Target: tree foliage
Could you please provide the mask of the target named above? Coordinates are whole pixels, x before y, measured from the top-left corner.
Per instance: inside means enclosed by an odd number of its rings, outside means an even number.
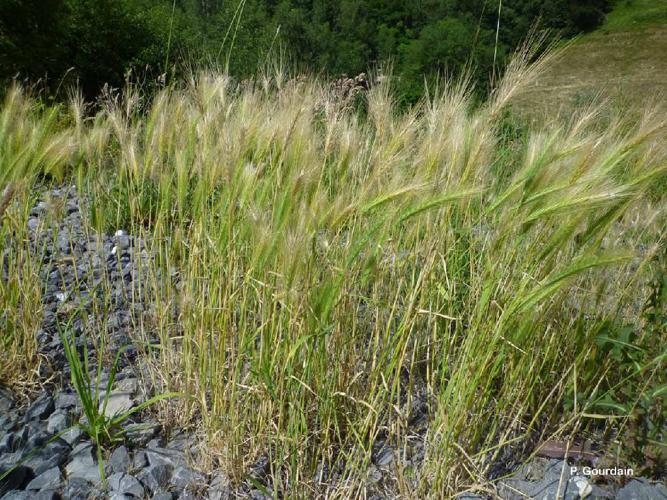
[[[358,73],[390,61],[404,96],[410,99],[418,96],[425,80],[441,72],[455,73],[467,66],[475,79],[483,81],[492,73],[494,63],[502,65],[507,56],[535,25],[552,29],[561,36],[570,36],[599,26],[609,5],[609,0],[517,0],[502,3],[489,0],[418,0],[407,2],[400,0],[0,0],[0,78],[7,79],[17,76],[34,80],[46,77],[51,85],[64,79],[76,80],[88,96],[94,96],[104,84],[121,86],[128,70],[152,77],[165,73],[172,75],[177,62],[200,65],[213,64],[226,67],[235,76],[244,77],[252,74],[280,51],[295,68],[334,75]]]

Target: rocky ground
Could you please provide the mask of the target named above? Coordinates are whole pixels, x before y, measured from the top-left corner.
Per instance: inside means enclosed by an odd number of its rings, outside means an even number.
[[[226,498],[265,498],[261,491],[248,488],[233,489],[223,473],[204,474],[191,467],[198,450],[198,442],[193,434],[179,433],[166,436],[147,412],[138,412],[126,422],[127,438],[108,451],[104,466],[108,488],[103,487],[92,441],[75,424],[83,418],[79,398],[69,384],[69,369],[58,325],[71,319],[69,331],[78,334],[79,350],[90,339],[82,334],[102,328],[111,353],[137,339],[131,335],[134,322],[151,308],[149,294],[141,288],[142,270],[150,258],[143,241],[122,231],[109,235],[89,234],[84,229],[81,204],[73,189],[63,188],[46,193],[33,209],[27,222],[33,247],[44,256],[40,275],[44,282],[42,327],[38,334],[39,350],[46,360],[40,374],[51,381],[43,393],[28,403],[5,390],[0,390],[0,476],[9,471],[0,482],[0,499],[104,498],[119,499],[144,498],[169,499],[205,498],[219,500]],[[564,460],[537,458],[515,471],[511,477],[498,483],[498,494],[503,498],[574,499],[578,498],[667,499],[667,488],[642,479],[631,479],[621,487],[597,484],[582,474],[571,475],[569,466]],[[128,349],[122,357],[118,373],[105,410],[108,416],[129,410],[146,398],[145,375],[135,349]],[[374,466],[378,482],[390,471],[395,455],[391,449],[379,445]],[[95,314],[103,310],[107,320],[101,325],[95,323]],[[475,495],[462,495],[458,498],[483,498]],[[104,371],[100,380],[107,381],[109,373]],[[81,315],[82,310],[93,315]]]

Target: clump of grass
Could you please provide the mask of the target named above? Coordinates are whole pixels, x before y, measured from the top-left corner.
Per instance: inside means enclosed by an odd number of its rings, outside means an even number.
[[[506,180],[493,177],[497,125],[506,103],[536,71],[517,62],[490,102],[479,110],[470,110],[467,87],[446,87],[419,107],[399,114],[386,87],[376,87],[367,96],[367,118],[339,110],[316,81],[269,81],[236,90],[225,77],[204,74],[188,88],[160,93],[145,122],[128,120],[118,108],[108,114],[121,150],[112,170],[134,229],[148,233],[163,264],[179,268],[179,286],[156,292],[177,323],[158,325],[163,344],[157,376],[171,386],[195,395],[192,401],[204,427],[220,464],[239,482],[258,458],[267,458],[271,467],[267,486],[274,491],[310,492],[317,468],[336,469],[354,495],[367,488],[363,478],[380,435],[409,457],[410,409],[417,387],[425,384],[430,406],[425,460],[417,483],[407,477],[400,480],[423,492],[451,493],[482,481],[511,444],[582,418],[583,401],[567,415],[557,409],[575,384],[585,398],[597,396],[593,382],[583,388],[578,374],[591,370],[587,365],[598,321],[587,322],[570,304],[590,305],[596,294],[618,294],[599,269],[627,264],[632,247],[605,248],[607,236],[654,181],[665,177],[664,153],[656,139],[665,124],[654,114],[631,130],[619,119],[600,131],[595,110],[586,110],[561,127],[529,132],[523,156]]]
[[[600,326],[620,317],[639,321],[640,308],[629,307],[630,297],[648,297],[653,254],[635,255],[640,244],[656,245],[665,226],[664,198],[648,202],[649,186],[666,178],[665,120],[655,111],[633,125],[615,117],[599,127],[599,109],[590,107],[558,125],[527,129],[512,155],[500,154],[506,107],[516,93],[550,63],[549,54],[526,66],[535,55],[527,49],[511,67],[486,105],[472,109],[469,86],[446,84],[414,108],[399,112],[386,82],[369,90],[363,113],[339,106],[329,87],[309,78],[262,77],[238,87],[225,75],[203,74],[156,94],[144,117],[132,111],[137,94],[109,104],[90,124],[76,125],[82,167],[77,173],[79,188],[96,200],[95,226],[123,228],[143,238],[155,262],[141,281],[154,300],[154,318],[136,325],[139,342],[158,336],[160,348],[145,353],[159,387],[188,394],[180,425],[197,425],[206,436],[210,457],[238,483],[248,481],[276,494],[359,496],[383,487],[396,493],[440,496],[486,487],[499,463],[530,454],[529,445],[558,432],[574,439],[577,430],[602,416],[589,410],[603,397],[601,380],[614,384],[616,361],[604,355],[606,371],[597,373]],[[389,484],[374,485],[366,479],[378,443],[390,444],[402,461]],[[267,463],[263,480],[249,474],[257,462]],[[646,362],[641,376],[657,373],[661,365]],[[413,419],[426,419],[427,431],[416,431]],[[639,207],[649,207],[646,217],[632,221]],[[91,386],[81,377],[82,391]]]
[[[30,247],[26,222],[33,198],[30,190],[38,176],[60,177],[72,154],[74,145],[68,130],[61,130],[58,125],[60,114],[58,109],[43,109],[17,86],[7,90],[0,112],[0,209],[0,333],[0,383],[16,389],[20,393],[34,386],[39,377],[39,363],[35,335],[40,325],[42,284],[39,278],[38,272],[42,249]]]
[[[77,337],[73,331],[62,331],[61,338],[69,368],[72,387],[78,396],[83,412],[83,417],[77,425],[91,439],[96,450],[98,464],[101,480],[105,482],[105,477],[103,455],[104,448],[122,442],[127,431],[122,425],[133,415],[163,400],[179,396],[177,393],[165,393],[156,395],[137,405],[128,410],[111,415],[106,411],[114,386],[120,359],[125,349],[121,349],[116,353],[115,358],[109,369],[108,373],[103,373],[104,365],[102,353],[104,347],[100,346],[95,365],[95,378],[91,377],[92,369],[87,340],[84,336],[81,346],[82,355],[80,357],[77,342]],[[106,374],[106,383],[102,378]]]

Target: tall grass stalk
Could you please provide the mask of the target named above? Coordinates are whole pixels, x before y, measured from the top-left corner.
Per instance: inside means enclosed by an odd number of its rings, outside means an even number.
[[[158,387],[191,395],[176,418],[179,425],[197,426],[206,436],[210,459],[238,483],[248,480],[249,470],[263,458],[268,464],[263,488],[293,497],[362,495],[383,488],[397,493],[441,496],[479,487],[495,474],[498,463],[531,451],[521,447],[557,432],[566,434],[586,423],[585,409],[599,394],[591,365],[601,325],[620,316],[637,321],[639,308],[631,299],[647,296],[646,280],[629,270],[654,268],[650,255],[636,256],[640,244],[654,245],[664,222],[664,199],[649,201],[650,184],[666,179],[665,121],[655,113],[633,126],[618,118],[602,128],[588,109],[567,122],[528,131],[522,151],[510,165],[502,165],[501,119],[514,94],[550,63],[549,53],[528,66],[535,53],[526,48],[509,68],[486,104],[473,110],[468,85],[446,84],[415,108],[399,113],[386,82],[366,94],[364,114],[341,108],[339,97],[316,79],[261,76],[240,86],[222,74],[198,74],[186,85],[165,89],[156,95],[145,116],[128,113],[129,102],[112,103],[79,132],[80,188],[96,200],[96,225],[109,229],[121,227],[144,238],[155,260],[142,283],[154,298],[154,318],[137,325],[138,338],[160,338],[160,349],[145,352]],[[368,480],[378,443],[392,445],[401,461],[389,483],[378,485]],[[653,217],[631,221],[642,206]],[[604,377],[614,378],[614,362],[610,359]]]

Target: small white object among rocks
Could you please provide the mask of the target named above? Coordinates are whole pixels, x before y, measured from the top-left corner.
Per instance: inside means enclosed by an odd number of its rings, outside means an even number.
[[[579,496],[582,499],[587,497],[591,494],[593,490],[592,486],[588,480],[584,477],[578,476],[574,476],[572,479],[578,490]]]

